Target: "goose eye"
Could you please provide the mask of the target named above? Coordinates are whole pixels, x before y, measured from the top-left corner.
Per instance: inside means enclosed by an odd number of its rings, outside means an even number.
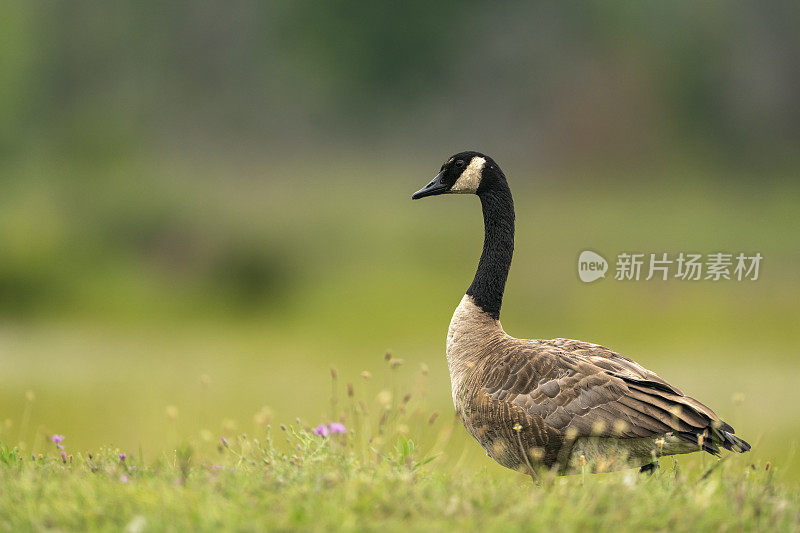
[[[455,162],[456,169],[457,168],[462,168],[466,165],[465,164],[463,160],[459,160]]]

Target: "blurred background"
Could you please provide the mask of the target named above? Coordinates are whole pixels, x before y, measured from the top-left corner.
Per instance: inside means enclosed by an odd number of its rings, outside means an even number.
[[[449,318],[471,280],[484,238],[478,200],[448,196],[411,203],[410,194],[429,181],[450,154],[469,148],[493,155],[509,177],[517,205],[517,250],[503,310],[504,329],[516,337],[568,337],[597,342],[630,356],[711,406],[755,446],[747,461],[771,461],[785,475],[800,480],[798,389],[800,128],[800,4],[792,1],[716,3],[569,3],[402,2],[160,2],[3,2],[0,40],[0,438],[30,451],[53,450],[48,436],[58,432],[71,452],[110,446],[154,456],[185,441],[214,444],[220,435],[260,431],[265,423],[328,421],[331,367],[370,398],[387,386],[384,351],[404,360],[392,378],[426,391],[418,408],[441,413],[437,424],[453,424],[444,343]],[[576,258],[586,248],[612,259],[620,252],[760,252],[764,257],[758,281],[579,282]],[[451,454],[504,476],[458,426],[450,439]],[[419,388],[421,364],[430,370]]]

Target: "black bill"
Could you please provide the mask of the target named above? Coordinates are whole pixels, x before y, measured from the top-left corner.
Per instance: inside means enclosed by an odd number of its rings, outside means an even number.
[[[449,187],[442,182],[443,172],[440,172],[433,180],[424,187],[412,195],[412,199],[416,199],[441,194],[447,191]]]

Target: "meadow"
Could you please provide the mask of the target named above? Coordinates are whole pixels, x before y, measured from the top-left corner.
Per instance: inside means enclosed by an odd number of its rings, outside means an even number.
[[[562,478],[541,470],[533,484],[529,476],[509,471],[498,477],[491,475],[489,464],[466,463],[466,446],[454,462],[445,460],[446,451],[462,448],[454,419],[427,412],[397,381],[399,361],[388,356],[383,371],[395,394],[384,389],[373,403],[352,384],[340,388],[337,372],[332,371],[330,413],[339,413],[337,422],[309,426],[300,420],[273,426],[266,415],[255,432],[216,439],[212,446],[184,445],[147,460],[142,451],[130,453],[104,447],[92,453],[72,451],[66,436],[54,435],[48,452],[28,456],[16,448],[0,447],[0,529],[7,531],[38,530],[211,531],[222,530],[387,531],[532,531],[581,531],[588,529],[696,531],[793,531],[800,527],[800,490],[783,482],[772,463],[752,462],[750,457],[701,458],[694,462],[679,458],[661,458],[661,467],[651,475],[629,471],[593,475],[586,472]],[[411,390],[418,392],[427,375],[423,369]],[[421,447],[414,438],[429,444]]]
[[[693,165],[615,176],[529,174],[522,163],[506,164],[517,204],[517,246],[501,320],[508,333],[525,337],[571,337],[597,342],[630,356],[715,409],[754,447],[749,454],[728,458],[703,479],[716,460],[696,455],[666,460],[652,479],[626,473],[531,480],[492,463],[454,419],[443,347],[447,323],[473,273],[482,240],[480,209],[475,199],[451,198],[412,202],[408,195],[426,182],[435,165],[409,163],[388,170],[381,161],[323,158],[327,164],[236,161],[135,160],[100,168],[29,159],[12,168],[0,211],[0,232],[6,247],[0,280],[4,308],[0,339],[3,464],[0,468],[0,529],[293,529],[437,529],[449,526],[506,531],[540,526],[558,530],[599,527],[687,530],[797,529],[800,468],[795,452],[800,432],[797,347],[797,184],[788,170],[767,169],[759,186]],[[588,285],[577,280],[576,257],[586,248],[612,259],[617,252],[760,252],[765,258],[758,281],[616,281],[611,277]],[[318,424],[344,422],[347,435],[314,436]],[[66,460],[51,439],[63,434]]]

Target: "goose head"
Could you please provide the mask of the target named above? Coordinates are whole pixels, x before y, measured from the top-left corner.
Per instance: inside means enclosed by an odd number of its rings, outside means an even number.
[[[442,166],[438,174],[424,187],[412,195],[412,199],[417,199],[429,196],[444,194],[475,194],[479,195],[491,189],[500,182],[504,182],[505,178],[502,172],[494,161],[489,157],[481,153],[473,151],[464,151],[450,157]]]

